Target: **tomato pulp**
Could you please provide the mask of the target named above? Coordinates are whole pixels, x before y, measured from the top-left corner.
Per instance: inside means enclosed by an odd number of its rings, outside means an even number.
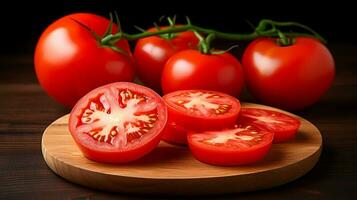
[[[249,126],[236,125],[234,128],[229,128],[217,131],[193,132],[188,132],[188,142],[190,150],[195,158],[202,162],[215,165],[230,166],[250,164],[258,161],[264,158],[264,157],[269,151],[272,144],[274,133],[266,131]]]
[[[239,124],[249,125],[254,126],[262,130],[265,130],[270,132],[274,132],[274,143],[284,142],[294,138],[301,124],[300,120],[280,112],[270,110],[253,108],[242,108],[240,114],[238,121]]]
[[[118,82],[103,86],[93,90],[80,99],[73,109],[70,115],[69,128],[72,136],[84,155],[88,158],[96,161],[112,163],[121,163],[135,160],[149,153],[159,142],[161,138],[162,132],[167,120],[167,110],[165,104],[160,96],[149,88],[131,83],[123,82]]]
[[[190,130],[207,130],[218,129],[233,126],[236,122],[240,109],[240,101],[229,95],[215,91],[199,90],[180,90],[165,95],[163,97],[168,109],[168,118],[167,129],[171,130],[164,134],[163,139],[170,142],[183,144],[186,143],[186,132]]]

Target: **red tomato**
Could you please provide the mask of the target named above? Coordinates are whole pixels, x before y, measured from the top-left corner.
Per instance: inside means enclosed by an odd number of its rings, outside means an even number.
[[[183,127],[178,125],[174,122],[167,122],[166,127],[165,125],[164,132],[162,137],[162,141],[163,140],[169,143],[180,145],[187,145],[187,135],[188,131],[184,128]]]
[[[232,129],[226,129],[218,131],[194,132],[188,132],[188,143],[193,156],[200,161],[209,164],[227,166],[242,165],[256,162],[262,159],[269,152],[273,139],[274,133],[258,129],[251,126],[237,126]]]
[[[180,90],[165,95],[163,98],[168,108],[168,122],[171,123],[173,122],[187,130],[205,130],[228,127],[235,124],[240,110],[240,102],[235,98],[226,94],[214,91],[198,90]]]
[[[262,109],[252,108],[242,108],[238,119],[238,123],[246,125],[251,125],[263,130],[269,131],[270,132],[274,132],[274,143],[284,142],[288,140],[293,139],[298,131],[301,122],[297,119],[282,113],[275,111]]]
[[[196,50],[184,50],[171,57],[167,62],[164,68],[162,76],[162,89],[165,94],[171,92],[178,90],[193,89],[197,89],[210,90],[222,92],[235,96],[239,95],[242,89],[244,80],[243,79],[243,72],[240,63],[235,57],[228,53],[216,55],[209,55],[203,54]]]
[[[335,73],[334,62],[332,55],[326,47],[317,40],[310,38],[298,37],[293,45],[287,46],[279,46],[274,38],[261,38],[257,39],[250,44],[245,51],[243,57],[243,67],[248,88],[252,95],[264,103],[286,109],[291,110],[301,109],[314,103],[326,92],[331,85],[333,81]]]
[[[125,82],[118,82],[103,86],[93,90],[80,99],[73,109],[70,115],[69,125],[69,129],[73,138],[85,156],[96,161],[112,163],[119,163],[133,161],[147,154],[159,143],[162,133],[167,120],[167,110],[165,104],[160,96],[150,89],[136,84]]]
[[[109,83],[119,81],[132,81],[134,77],[133,59],[130,54],[128,42],[122,39],[115,45],[128,52],[129,56],[114,51],[106,47],[101,47],[89,31],[73,20],[76,20],[86,25],[99,35],[103,35],[107,28],[109,21],[105,18],[91,14],[79,13],[66,16],[52,23],[42,34],[37,44],[35,54],[35,68],[38,80],[46,92],[52,97],[62,104],[66,106],[72,107],[80,98],[91,90],[99,86]],[[113,33],[118,29],[114,24]]]
[[[198,44],[198,40],[194,33],[189,31],[174,34],[174,38],[170,39],[163,38],[159,36],[155,36],[139,39],[136,45],[134,53],[134,57],[136,61],[137,70],[140,80],[144,82],[148,86],[154,89],[159,92],[161,92],[161,77],[162,71],[167,60],[173,55],[180,51],[192,48],[195,48]],[[147,31],[153,32],[158,30],[156,28],[152,28]],[[164,29],[168,27],[162,27]]]

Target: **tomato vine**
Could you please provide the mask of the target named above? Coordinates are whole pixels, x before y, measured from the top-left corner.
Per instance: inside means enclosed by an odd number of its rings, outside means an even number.
[[[129,40],[136,40],[147,37],[154,36],[160,36],[169,39],[177,33],[187,31],[191,31],[195,32],[200,41],[200,49],[202,53],[208,54],[213,53],[210,51],[211,47],[211,42],[216,38],[239,41],[248,40],[252,40],[259,37],[274,37],[278,38],[277,43],[282,46],[287,46],[293,44],[295,37],[312,37],[317,39],[326,44],[326,41],[324,38],[311,28],[300,23],[291,21],[285,22],[276,21],[268,19],[262,19],[254,29],[253,32],[244,34],[238,33],[228,33],[209,28],[205,28],[192,24],[190,19],[186,15],[186,24],[178,26],[175,26],[176,17],[172,18],[168,17],[166,18],[169,24],[168,28],[162,29],[155,23],[154,24],[158,31],[149,32],[144,30],[145,29],[138,28],[141,32],[132,34],[126,33],[121,30],[116,33],[112,34],[111,30],[113,21],[113,17],[110,13],[110,23],[107,31],[105,35],[98,39],[98,35],[94,34],[95,37],[102,46],[115,47],[113,44],[122,39]],[[282,32],[280,29],[285,27],[291,27],[300,28],[308,33],[294,32]],[[120,26],[120,22],[117,14],[115,12],[116,23]],[[206,35],[205,39],[201,34]],[[118,51],[118,49],[112,49]]]

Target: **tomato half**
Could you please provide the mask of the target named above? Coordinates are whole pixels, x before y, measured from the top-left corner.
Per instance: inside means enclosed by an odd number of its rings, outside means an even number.
[[[244,81],[243,78],[243,71],[239,62],[235,57],[228,53],[219,54],[219,55],[212,54],[208,55],[200,53],[198,50],[184,50],[172,56],[167,62],[164,68],[161,81],[163,92],[164,94],[178,90],[197,89],[219,91],[234,96],[238,96],[242,90]]]
[[[79,13],[66,16],[52,23],[42,34],[36,46],[34,62],[37,77],[41,85],[48,94],[63,105],[71,107],[84,95],[93,89],[111,82],[124,81],[132,81],[134,77],[134,64],[127,40],[121,40],[115,44],[116,46],[126,51],[128,55],[116,52],[109,48],[100,46],[91,33],[85,28],[76,22],[77,21],[87,26],[99,35],[102,36],[105,32],[109,24],[109,20],[103,17],[97,15],[85,13]],[[117,25],[113,24],[113,33],[117,31]]]
[[[73,109],[70,115],[69,125],[69,129],[75,141],[85,156],[96,161],[112,163],[119,163],[133,161],[147,154],[159,143],[163,129],[167,120],[167,110],[165,104],[160,96],[149,88],[131,83],[123,82],[118,82],[103,86],[93,90],[80,99]]]
[[[335,74],[334,60],[331,54],[327,48],[317,40],[312,38],[296,37],[293,45],[287,46],[278,46],[276,39],[270,38],[260,38],[253,41],[246,49],[243,56],[243,67],[247,85],[251,94],[263,103],[290,110],[302,109],[318,101],[321,96],[329,89],[333,81]]]
[[[172,38],[166,38],[158,36],[154,36],[143,38],[138,40],[135,47],[134,56],[136,63],[137,70],[140,80],[150,87],[159,92],[161,92],[161,75],[166,62],[173,55],[180,51],[187,49],[196,48],[199,42],[195,34],[191,31],[185,31],[187,32],[176,33],[172,34]],[[157,28],[152,28],[147,31],[152,32],[157,31]],[[161,27],[162,30],[168,27]]]
[[[180,90],[164,95],[163,98],[168,108],[168,122],[171,123],[173,122],[187,130],[206,130],[218,128],[223,128],[235,124],[240,110],[240,102],[235,98],[226,94],[214,91],[200,90]]]
[[[188,130],[179,125],[174,122],[167,122],[166,126],[165,126],[163,135],[162,136],[162,140],[166,141],[166,142],[178,145],[187,145],[187,136]]]
[[[250,164],[258,161],[264,158],[264,157],[269,151],[272,144],[274,133],[266,131],[260,129],[256,129],[252,126],[246,126],[238,125],[231,129],[225,129],[218,131],[192,132],[188,132],[188,141],[189,147],[194,157],[200,161],[206,163],[216,165],[229,166]]]
[[[293,139],[298,131],[301,123],[300,120],[282,113],[280,112],[269,110],[253,108],[241,108],[240,115],[238,121],[239,124],[250,125],[254,126],[260,129],[272,132],[274,132],[274,143],[284,142],[288,140]]]

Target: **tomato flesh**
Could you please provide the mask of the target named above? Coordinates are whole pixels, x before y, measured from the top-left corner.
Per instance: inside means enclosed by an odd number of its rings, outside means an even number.
[[[280,112],[270,110],[253,108],[242,108],[239,116],[238,123],[246,125],[251,125],[267,131],[274,132],[274,143],[284,142],[293,139],[298,131],[299,127],[301,123],[300,120],[282,113]]]
[[[188,143],[193,156],[200,161],[209,164],[225,166],[230,166],[250,164],[258,161],[264,158],[265,155],[269,152],[273,139],[274,133],[254,128],[256,127],[250,126],[236,125],[234,128],[215,131],[195,132],[188,132]]]
[[[70,116],[70,131],[74,139],[86,157],[97,161],[114,163],[127,162],[138,159],[148,153],[159,143],[161,135],[167,119],[167,112],[166,107],[161,97],[149,88],[131,83],[119,82],[100,87],[92,91],[83,97],[76,105],[73,109]]]
[[[214,91],[200,90],[180,90],[167,94],[163,97],[168,109],[168,121],[173,122],[187,130],[207,130],[226,127],[234,125],[238,117],[240,109],[240,102],[235,98],[226,94]]]

